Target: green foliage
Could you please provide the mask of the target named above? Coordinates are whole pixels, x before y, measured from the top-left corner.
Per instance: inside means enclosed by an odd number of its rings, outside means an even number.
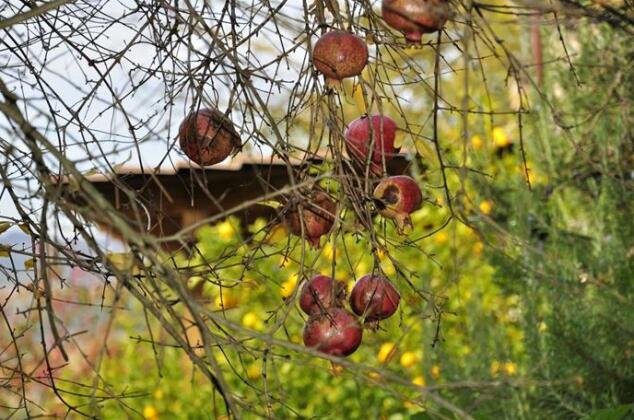
[[[574,66],[582,85],[578,85],[567,67],[552,73],[545,90],[553,93],[549,104],[540,103],[541,110],[526,121],[525,140],[532,170],[548,182],[534,183],[532,191],[519,183],[513,185],[498,179],[490,192],[501,205],[494,218],[516,245],[515,249],[492,259],[499,268],[497,277],[500,286],[521,296],[527,364],[531,376],[549,382],[551,386],[532,389],[526,394],[526,402],[534,412],[546,417],[573,418],[589,414],[598,409],[634,401],[634,282],[634,225],[631,220],[634,212],[632,120],[631,109],[634,87],[631,68],[632,46],[617,33],[585,27],[576,34],[580,44]],[[489,237],[499,245],[503,244],[499,229],[489,229]],[[548,115],[555,109],[555,121]]]

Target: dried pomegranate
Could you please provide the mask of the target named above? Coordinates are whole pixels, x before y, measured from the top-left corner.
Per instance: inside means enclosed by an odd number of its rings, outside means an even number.
[[[180,126],[178,135],[180,147],[189,158],[196,163],[202,166],[212,165],[220,162],[239,149],[241,145],[241,141],[230,120],[216,109],[206,108],[190,113],[183,121]]]
[[[359,279],[355,284],[350,295],[350,305],[354,313],[360,316],[364,316],[366,322],[378,321],[389,317],[395,313],[399,305],[400,297],[398,292],[386,277],[376,275],[368,274]]]
[[[387,162],[392,159],[396,151],[394,145],[397,127],[396,123],[389,117],[378,115],[371,115],[358,118],[350,123],[344,134],[346,146],[349,154],[354,158],[364,164],[369,157],[371,161],[370,169],[376,174],[382,173],[383,159]],[[374,140],[374,145],[370,156],[370,147]]]
[[[336,215],[336,205],[327,194],[321,191],[314,191],[310,201],[302,203],[301,219],[298,204],[292,204],[290,211],[286,216],[285,220],[290,232],[298,236],[302,236],[302,220],[303,222],[303,234],[305,239],[315,248],[319,247],[320,237],[328,233],[333,226]]]
[[[331,31],[319,38],[314,47],[312,55],[312,62],[319,72],[325,75],[327,84],[332,87],[338,87],[342,79],[354,76],[359,75],[368,62],[368,49],[364,40],[352,34],[341,31]]]
[[[330,308],[324,313],[311,316],[308,320],[304,328],[303,337],[304,344],[308,347],[312,347],[319,351],[332,355],[339,356],[347,356],[353,353],[360,346],[362,339],[362,329],[356,318],[350,313],[344,309],[338,308]]]
[[[342,282],[336,281],[327,276],[321,275],[316,275],[304,286],[301,292],[299,301],[301,309],[309,315],[314,315],[319,314],[332,307],[340,307],[342,302],[345,298],[345,286]]]
[[[374,190],[374,194],[375,201],[381,215],[385,217],[393,219],[397,225],[399,232],[402,232],[405,226],[412,226],[411,219],[408,215],[420,208],[422,200],[422,195],[419,187],[415,181],[409,176],[400,175],[389,177],[381,181]]]
[[[449,14],[449,8],[447,0],[382,0],[382,12],[383,18],[387,24],[403,33],[408,41],[414,43],[420,43],[423,34],[437,31],[442,29],[448,18]]]

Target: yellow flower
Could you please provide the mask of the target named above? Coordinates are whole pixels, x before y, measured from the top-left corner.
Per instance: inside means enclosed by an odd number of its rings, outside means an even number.
[[[471,144],[474,149],[477,150],[481,149],[483,145],[483,142],[480,136],[478,135],[474,135],[471,139]]]
[[[504,365],[504,369],[507,375],[512,376],[516,375],[518,370],[518,365],[513,362],[506,362]]]
[[[479,208],[482,213],[486,215],[488,215],[492,212],[493,208],[493,201],[489,200],[484,200],[479,204]]]
[[[255,380],[255,379],[259,379],[261,376],[261,367],[257,364],[252,364],[247,368],[247,372],[246,372],[248,379]]]
[[[382,344],[380,348],[378,353],[377,358],[380,363],[389,363],[396,354],[397,350],[395,344],[390,342],[385,342],[387,343]]]
[[[494,359],[491,363],[490,370],[491,375],[496,377],[499,372],[501,367],[501,363],[499,361],[495,360]]]
[[[409,368],[414,366],[417,364],[418,360],[417,356],[412,352],[410,351],[406,351],[401,355],[400,362],[401,366],[405,368]]]
[[[409,400],[407,400],[403,402],[403,407],[407,409],[411,409],[419,407],[415,404],[415,403]]]
[[[381,378],[381,375],[379,373],[375,372],[369,372],[368,375],[368,377],[372,379],[377,380]]]
[[[433,365],[431,368],[431,372],[430,372],[432,377],[437,380],[438,379],[440,378],[441,374],[441,370],[440,366],[436,365]]]
[[[234,237],[235,236],[235,232],[234,228],[229,220],[226,220],[216,225],[218,226],[217,227],[219,236],[223,239],[230,239]]]
[[[156,389],[153,394],[154,399],[159,400],[161,400],[163,397],[163,391],[160,389]]]
[[[449,240],[449,235],[446,231],[442,230],[444,231],[437,232],[433,237],[436,244],[441,246],[442,245],[446,244]]]
[[[298,275],[296,274],[292,274],[287,281],[283,282],[281,286],[280,293],[283,298],[288,298],[293,292],[296,286],[298,279]]]
[[[226,291],[219,295],[215,299],[215,304],[218,308],[226,310],[234,308],[238,306],[239,300],[237,296],[232,293]]]
[[[344,371],[345,370],[344,366],[340,365],[341,364],[332,363],[331,368],[331,373],[335,376],[337,376],[341,375]]]
[[[367,264],[363,261],[362,261],[358,263],[355,269],[355,275],[356,277],[360,277],[368,273],[368,268]]]
[[[415,385],[422,387],[426,386],[426,382],[424,377],[421,375],[420,375],[413,378],[412,383]]]
[[[258,315],[254,312],[247,312],[242,318],[242,325],[247,328],[252,329],[257,329],[261,326],[261,322]]]
[[[278,224],[271,229],[266,238],[266,242],[270,244],[274,244],[287,238],[288,234],[288,230],[284,224]]]
[[[158,411],[152,406],[149,405],[144,407],[143,411],[143,415],[145,419],[150,420],[155,420],[159,419]]]
[[[472,252],[476,255],[481,255],[484,249],[484,245],[481,241],[477,241],[479,242],[474,243],[472,247]]]
[[[381,267],[385,275],[389,277],[394,275],[396,274],[396,270],[392,263],[390,261],[386,261],[381,264]]]
[[[500,127],[495,127],[492,132],[494,144],[498,147],[503,147],[508,146],[511,142],[508,137],[504,129]]]
[[[331,261],[336,258],[337,254],[336,250],[329,241],[323,248],[323,253],[326,258]]]

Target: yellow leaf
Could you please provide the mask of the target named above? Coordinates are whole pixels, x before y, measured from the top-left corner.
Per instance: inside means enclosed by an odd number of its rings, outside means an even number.
[[[28,224],[26,223],[21,223],[17,225],[23,232],[27,234],[31,234],[31,231]]]
[[[0,222],[0,234],[4,232],[9,229],[9,228],[13,226],[13,223],[7,222]]]
[[[362,114],[366,113],[366,107],[364,101],[363,92],[360,84],[355,84],[353,90],[353,98],[356,105],[358,109],[360,114]]]
[[[276,209],[282,206],[282,205],[279,201],[271,200],[263,200],[256,203],[259,205],[267,206]]]
[[[11,253],[12,249],[11,246],[0,244],[0,257],[9,257]]]
[[[35,262],[35,258],[31,258],[24,261],[24,267],[27,269],[31,269],[34,267],[36,260]]]

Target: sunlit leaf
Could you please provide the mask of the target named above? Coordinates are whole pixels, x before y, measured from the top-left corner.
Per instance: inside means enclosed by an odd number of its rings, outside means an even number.
[[[4,232],[9,229],[9,228],[13,226],[13,223],[7,222],[0,222],[0,234]]]
[[[9,257],[11,253],[12,249],[12,247],[7,245],[0,244],[0,257]]]

